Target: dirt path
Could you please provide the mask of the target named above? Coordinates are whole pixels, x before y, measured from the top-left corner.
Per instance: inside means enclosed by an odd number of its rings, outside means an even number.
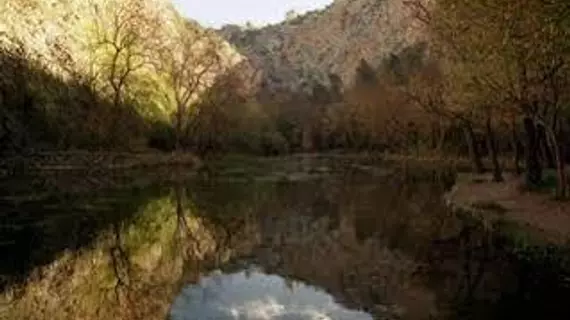
[[[547,194],[521,191],[522,179],[518,177],[505,175],[505,182],[501,183],[492,182],[490,175],[466,175],[459,175],[456,185],[446,196],[446,200],[452,205],[467,209],[471,208],[488,215],[499,214],[506,218],[540,231],[545,240],[557,243],[567,243],[570,239],[570,202],[560,202],[553,200],[551,195]]]

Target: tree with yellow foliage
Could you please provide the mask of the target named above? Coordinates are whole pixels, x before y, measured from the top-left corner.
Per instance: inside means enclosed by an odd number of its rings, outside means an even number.
[[[500,1],[474,0],[439,0],[430,8],[422,1],[408,1],[409,6],[415,10],[417,18],[428,25],[432,42],[432,53],[437,57],[444,75],[452,85],[447,90],[450,95],[456,96],[461,108],[472,106],[488,130],[502,116],[515,112],[523,125],[525,133],[526,178],[529,185],[538,185],[543,177],[539,151],[546,144],[556,159],[559,183],[557,192],[560,197],[567,195],[564,154],[564,134],[567,121],[563,115],[570,101],[564,94],[569,86],[568,72],[570,43],[567,39],[570,34],[570,6],[567,2],[558,0]]]
[[[183,24],[172,37],[169,43],[161,47],[159,51],[159,58],[156,62],[156,68],[165,78],[168,92],[166,94],[167,99],[175,108],[174,121],[176,140],[176,148],[181,149],[184,133],[187,129],[188,123],[199,111],[191,106],[197,106],[198,94],[203,93],[215,80],[215,75],[222,71],[223,66],[220,54],[220,42],[207,32],[200,30],[184,20]]]

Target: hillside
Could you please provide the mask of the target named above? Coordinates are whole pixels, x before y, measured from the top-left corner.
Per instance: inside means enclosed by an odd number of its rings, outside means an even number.
[[[416,47],[426,40],[426,33],[421,23],[414,19],[412,11],[406,5],[404,1],[392,0],[336,0],[326,8],[291,18],[281,23],[257,29],[246,29],[233,25],[224,26],[219,32],[258,68],[263,71],[263,80],[267,87],[275,89],[287,89],[297,91],[310,88],[317,83],[330,85],[330,74],[338,75],[346,86],[352,83],[356,70],[362,59],[375,68],[392,55],[397,55],[404,50]]]
[[[174,8],[169,0],[144,0],[140,1],[98,0],[8,0],[0,4],[3,16],[7,18],[0,21],[0,46],[4,48],[16,45],[16,43],[22,44],[28,53],[35,56],[41,57],[41,62],[53,72],[63,75],[73,72],[89,73],[89,58],[93,58],[93,45],[96,40],[96,28],[101,27],[110,27],[111,19],[120,18],[138,20],[135,27],[137,32],[152,31],[152,37],[148,36],[143,40],[149,44],[167,44],[172,35],[182,32],[204,32],[197,22],[184,19]],[[235,53],[227,46],[222,48],[224,57],[228,58],[228,64],[233,63],[229,57]]]
[[[200,82],[192,85],[191,101],[197,99],[197,94],[213,84],[215,78],[243,59],[218,36],[201,28],[196,22],[182,18],[168,0],[121,1],[115,0],[5,0],[0,5],[3,18],[0,23],[0,151],[25,148],[103,148],[120,147],[142,139],[154,129],[148,125],[161,122],[166,126],[177,107],[174,98],[176,89],[171,80],[176,71],[186,70],[184,76],[189,79],[193,73],[201,75]],[[206,59],[215,58],[216,64],[207,64]],[[192,48],[184,51],[183,45]]]
[[[0,154],[32,150],[141,150],[149,147],[162,150],[183,149],[197,151],[232,149],[273,152],[298,149],[307,121],[316,121],[313,107],[316,101],[302,102],[306,97],[320,95],[320,103],[339,101],[342,87],[349,87],[362,71],[375,73],[382,65],[398,70],[401,56],[414,60],[424,55],[426,33],[403,2],[394,0],[337,0],[325,9],[290,17],[282,23],[256,29],[227,26],[220,30],[205,29],[195,22],[181,17],[169,0],[26,0],[7,0],[0,5],[0,9],[6,18],[0,22]],[[341,114],[353,112],[339,105],[333,117],[342,118]],[[351,126],[347,123],[314,130],[347,130],[340,128]],[[251,90],[261,89],[258,99],[251,99]],[[290,100],[289,106],[299,106],[297,111],[278,104]],[[318,91],[319,85],[330,86],[333,90]]]

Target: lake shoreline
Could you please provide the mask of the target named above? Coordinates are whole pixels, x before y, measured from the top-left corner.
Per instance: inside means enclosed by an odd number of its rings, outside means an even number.
[[[378,155],[347,155],[306,154],[267,158],[244,156],[206,157],[202,168],[166,166],[148,169],[91,171],[87,174],[63,170],[42,171],[34,177],[13,176],[13,182],[0,182],[0,203],[6,207],[0,248],[6,261],[0,283],[5,288],[0,295],[0,313],[11,319],[23,315],[33,318],[83,318],[164,319],[183,288],[200,282],[213,272],[232,273],[259,267],[266,273],[284,278],[288,284],[298,281],[325,291],[345,308],[362,311],[383,319],[450,319],[456,314],[474,313],[473,319],[492,319],[503,312],[526,314],[530,311],[551,310],[541,305],[544,301],[563,307],[570,277],[566,278],[570,257],[562,246],[552,249],[533,240],[521,247],[518,236],[527,232],[514,224],[487,224],[472,213],[463,211],[450,212],[441,199],[443,194],[464,178],[456,179],[457,172],[464,172],[449,162],[423,159],[387,159]],[[529,307],[521,312],[508,302]]]
[[[556,201],[551,194],[524,190],[522,177],[511,174],[505,174],[505,182],[493,182],[491,174],[474,174],[460,173],[452,189],[444,195],[444,201],[452,210],[468,212],[484,221],[490,222],[505,221],[516,224],[531,238],[540,243],[550,243],[560,245],[567,245],[570,240],[570,202]]]
[[[104,171],[125,170],[166,166],[183,166],[197,169],[202,165],[202,161],[195,154],[178,152],[169,153],[153,152],[102,152],[80,151],[67,151],[65,152],[37,152],[26,155],[12,155],[0,159],[0,176],[18,175],[22,175],[46,172],[81,172]]]

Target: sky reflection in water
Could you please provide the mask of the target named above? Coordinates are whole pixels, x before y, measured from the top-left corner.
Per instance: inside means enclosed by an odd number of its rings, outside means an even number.
[[[295,281],[289,282],[283,278],[275,275],[267,275],[258,270],[247,270],[231,274],[224,274],[218,271],[203,279],[197,284],[186,287],[174,302],[170,315],[172,320],[188,320],[192,319],[217,320],[241,319],[246,320],[284,320],[288,319],[305,320],[373,320],[369,314],[359,311],[348,310],[335,302],[332,296],[320,289]]]

